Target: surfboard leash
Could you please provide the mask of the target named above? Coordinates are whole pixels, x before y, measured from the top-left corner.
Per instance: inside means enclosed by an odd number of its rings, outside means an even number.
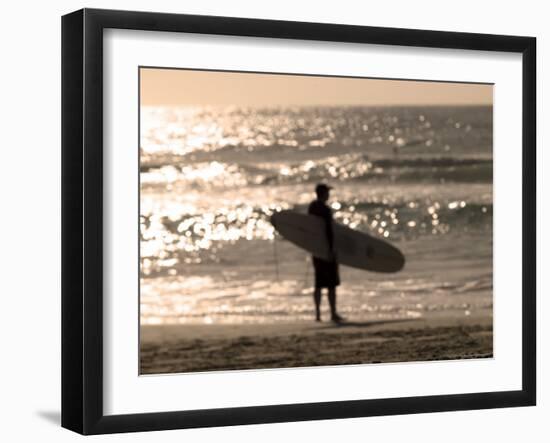
[[[277,243],[277,234],[275,233],[273,241],[274,249],[274,256],[275,266],[276,280],[279,284],[280,283],[279,270],[278,258]]]
[[[310,267],[310,260],[308,255],[306,255],[305,259],[305,263],[306,267],[305,272],[304,282],[302,290],[303,291],[308,287],[308,283]]]

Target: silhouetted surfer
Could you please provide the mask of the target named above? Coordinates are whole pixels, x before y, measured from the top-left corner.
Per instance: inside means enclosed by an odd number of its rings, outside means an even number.
[[[321,183],[316,186],[315,191],[318,198],[309,204],[308,213],[314,215],[321,217],[325,220],[327,238],[332,255],[332,260],[328,261],[316,257],[312,257],[315,274],[315,282],[314,297],[316,316],[317,321],[321,320],[320,314],[321,292],[322,288],[328,288],[328,296],[331,313],[331,320],[338,323],[344,319],[337,314],[336,307],[336,288],[340,283],[338,267],[334,250],[334,241],[332,224],[333,220],[332,212],[330,208],[326,203],[328,200],[331,187]]]

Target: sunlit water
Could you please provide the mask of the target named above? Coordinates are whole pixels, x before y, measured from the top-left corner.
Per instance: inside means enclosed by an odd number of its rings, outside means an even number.
[[[249,109],[235,108],[143,108],[141,115],[141,199],[140,203],[141,313],[142,323],[228,323],[291,321],[312,318],[312,270],[308,255],[277,236],[268,220],[273,211],[291,208],[304,212],[312,199],[315,183],[325,181],[334,186],[330,201],[337,221],[388,240],[403,250],[407,260],[405,270],[396,274],[378,274],[341,267],[342,284],[338,289],[339,311],[351,319],[404,318],[443,314],[463,315],[490,314],[492,307],[492,108],[488,107],[407,107],[373,108],[349,107]]]

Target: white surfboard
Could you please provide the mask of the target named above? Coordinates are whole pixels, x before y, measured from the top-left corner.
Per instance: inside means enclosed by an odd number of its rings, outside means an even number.
[[[396,248],[387,242],[362,232],[350,228],[333,221],[334,245],[338,263],[352,267],[371,271],[388,273],[400,271],[403,267],[405,262],[403,254]],[[325,220],[320,217],[287,210],[273,213],[270,221],[280,235],[297,246],[309,252],[314,256],[322,259],[329,260],[331,256],[326,232]]]

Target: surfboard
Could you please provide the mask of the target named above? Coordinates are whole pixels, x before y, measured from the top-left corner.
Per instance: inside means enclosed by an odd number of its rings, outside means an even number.
[[[405,264],[405,259],[401,251],[388,242],[333,221],[334,245],[338,263],[352,267],[370,271],[386,273],[399,272]],[[285,210],[272,214],[271,223],[282,237],[316,257],[327,260],[331,257],[326,231],[325,220],[315,215],[304,214],[289,210]]]

